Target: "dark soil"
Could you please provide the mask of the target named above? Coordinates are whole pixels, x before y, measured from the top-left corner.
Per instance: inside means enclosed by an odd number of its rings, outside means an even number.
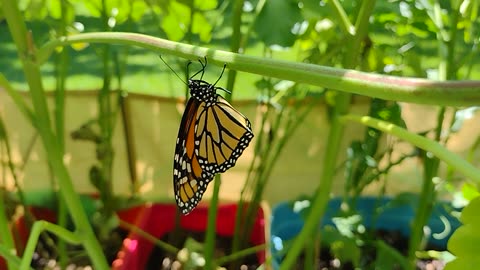
[[[34,269],[42,270],[49,269],[63,269],[58,261],[58,238],[54,235],[48,232],[42,234],[37,245],[37,247],[32,260],[31,267]],[[106,257],[110,264],[115,260],[118,252],[122,246],[123,239],[127,237],[128,231],[118,228],[112,231],[107,241],[103,241],[102,246]],[[84,268],[89,269],[93,269],[90,261],[85,251],[82,246],[67,244],[66,248],[69,260],[66,269],[72,269],[79,270]]]
[[[317,257],[315,270],[352,270],[357,269],[351,261],[343,262],[333,256],[328,246],[322,246],[320,253],[320,258]],[[400,232],[392,231],[377,230],[375,234],[376,239],[381,239],[405,256],[408,251],[408,238],[404,237]],[[377,251],[373,246],[365,245],[361,251],[361,265],[360,269],[376,269],[374,264],[377,259]],[[431,259],[417,260],[417,270],[443,270],[446,264],[442,261]],[[304,255],[302,254],[299,258],[295,270],[301,270],[305,269],[304,260]],[[439,250],[437,251],[445,250],[432,245],[428,245],[425,250]],[[390,269],[393,270],[402,270],[399,264]]]
[[[176,270],[183,269],[180,262],[176,261],[177,254],[169,254],[157,247],[154,247],[147,263],[145,270]],[[179,230],[180,231],[172,232],[164,236],[161,240],[169,243],[180,249],[183,247],[187,238],[192,238],[200,243],[204,243],[205,233],[203,232],[198,232]],[[227,255],[231,253],[232,237],[221,236],[217,235],[216,237],[215,250],[215,257],[218,258]],[[260,264],[255,253],[241,259],[241,264],[235,269],[247,270],[253,270],[258,268]],[[231,265],[221,265],[227,269],[234,269]]]

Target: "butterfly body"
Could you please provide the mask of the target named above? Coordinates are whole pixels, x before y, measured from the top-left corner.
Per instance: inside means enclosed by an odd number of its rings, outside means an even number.
[[[191,96],[187,103],[182,119],[176,143],[174,162],[174,170],[173,177],[175,197],[178,206],[183,214],[187,214],[193,210],[200,201],[208,185],[217,173],[222,173],[234,166],[236,162],[250,142],[253,137],[249,120],[233,107],[221,96],[215,92],[219,89],[223,89],[205,81],[190,79],[188,85]]]

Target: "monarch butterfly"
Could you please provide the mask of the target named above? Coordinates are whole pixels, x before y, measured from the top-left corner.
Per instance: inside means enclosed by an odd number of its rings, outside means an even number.
[[[183,214],[187,214],[193,210],[200,201],[209,183],[217,173],[222,173],[234,166],[237,160],[253,138],[250,122],[245,116],[233,107],[221,96],[216,93],[217,89],[228,91],[216,85],[225,70],[225,65],[218,80],[213,85],[203,80],[202,81],[207,63],[206,57],[205,62],[199,61],[202,68],[188,80],[188,86],[191,96],[188,101],[182,118],[176,142],[174,160],[173,181],[176,203]],[[201,72],[200,80],[192,79]]]

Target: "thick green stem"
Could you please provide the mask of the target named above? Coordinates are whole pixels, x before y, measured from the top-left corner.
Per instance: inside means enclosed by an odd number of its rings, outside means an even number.
[[[240,48],[242,35],[241,34],[241,22],[242,14],[243,10],[244,0],[234,0],[232,28],[233,32],[230,45],[230,52],[238,53]],[[236,70],[229,70],[228,74],[227,87],[231,92],[230,94],[227,94],[227,100],[231,101],[231,97],[233,93],[235,83],[236,75],[237,75]]]
[[[181,43],[174,42],[145,35],[133,33],[111,32],[98,32],[73,35],[49,42],[39,52],[39,58],[45,60],[57,46],[62,46],[82,42],[120,44],[138,46],[157,52],[169,54],[193,60],[207,56],[210,63],[222,66],[226,63],[229,68],[270,77],[274,77],[289,80],[366,96],[402,102],[451,106],[463,106],[478,105],[480,101],[480,81],[452,81],[442,82],[416,78],[407,78],[375,74],[370,73],[288,61],[255,57]]]
[[[26,30],[26,26],[23,21],[16,1],[10,0],[8,1],[3,1],[4,14],[10,29],[10,32],[16,45],[22,65],[25,77],[29,86],[32,101],[35,112],[36,126],[41,136],[44,147],[47,153],[49,162],[58,180],[60,191],[70,212],[75,213],[72,218],[81,238],[85,248],[91,259],[95,269],[108,269],[108,264],[103,254],[103,252],[95,236],[82,206],[80,200],[73,187],[70,176],[63,162],[63,154],[57,139],[53,133],[44,91],[42,84],[41,76],[33,42],[33,40]]]
[[[55,106],[54,110],[55,122],[55,133],[58,139],[60,150],[64,155],[65,151],[65,140],[64,136],[65,132],[65,89],[69,60],[68,47],[64,47],[58,55],[55,63],[56,77]],[[66,1],[60,1],[61,16],[57,34],[63,36],[67,35],[67,29],[68,25],[67,20],[67,5]],[[66,227],[68,216],[68,209],[63,199],[59,196],[57,196],[58,202],[58,224],[62,227]],[[67,268],[68,258],[66,247],[66,242],[60,238],[58,242],[58,249],[60,264],[61,268]]]
[[[230,45],[230,52],[238,53],[241,45],[242,37],[241,28],[244,0],[235,0],[233,8],[232,30],[233,32]],[[241,219],[243,211],[243,199],[241,195],[237,204],[237,212],[236,214],[234,234],[232,242],[232,253],[237,252],[240,246],[241,236],[238,232],[239,232],[241,224]],[[237,73],[236,70],[229,69],[228,73],[227,84],[227,88],[231,92],[226,94],[227,101],[231,101],[235,83]],[[234,262],[231,267],[235,268],[239,267]]]
[[[423,228],[427,223],[434,205],[436,197],[434,178],[437,177],[440,163],[439,157],[431,157],[425,152],[423,166],[423,183],[419,203],[417,207],[409,241],[408,256],[409,265],[412,270],[416,269],[416,251],[421,249],[423,235]],[[440,62],[438,70],[440,81],[445,81],[451,79],[456,79],[456,69],[454,59],[455,46],[456,40],[458,19],[460,15],[459,10],[462,1],[455,1],[459,6],[453,7],[451,19],[450,34],[446,35],[446,30],[443,25],[440,4],[437,0],[434,4],[433,15],[439,27],[437,37],[439,48],[439,54]],[[445,107],[441,107],[438,113],[434,140],[440,143],[442,130],[446,110]]]
[[[299,255],[303,248],[305,243],[312,240],[312,237],[317,229],[318,224],[323,214],[326,205],[329,199],[330,191],[332,186],[334,171],[336,167],[336,159],[331,157],[336,157],[340,147],[343,129],[338,117],[335,117],[332,122],[328,137],[328,145],[325,154],[326,158],[323,165],[322,181],[315,194],[315,198],[312,204],[310,213],[306,220],[301,232],[298,235],[289,250],[285,259],[281,265],[280,270],[286,269],[284,270],[292,269]]]
[[[204,254],[205,260],[205,270],[211,270],[215,269],[214,262],[215,241],[216,231],[216,222],[217,218],[218,206],[219,192],[221,184],[221,177],[217,174],[214,181],[214,188],[209,208],[208,215],[208,219],[206,235],[205,239],[205,250]]]
[[[312,240],[312,236],[316,235],[317,228],[325,211],[332,185],[337,164],[337,159],[340,148],[344,130],[344,126],[340,119],[340,117],[348,113],[352,94],[344,92],[337,92],[333,109],[331,125],[326,143],[327,147],[324,157],[323,170],[320,181],[321,181],[314,198],[310,213],[306,219],[304,226],[291,247],[279,269],[292,269],[295,262],[298,256],[307,242]],[[364,0],[362,4],[355,26],[355,35],[351,36],[347,44],[347,54],[343,62],[344,67],[349,68],[353,68],[357,65],[361,44],[366,35],[368,28],[368,21],[376,0]]]

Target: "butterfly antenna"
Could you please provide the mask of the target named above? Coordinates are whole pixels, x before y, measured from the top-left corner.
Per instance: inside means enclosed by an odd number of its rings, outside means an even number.
[[[222,77],[224,72],[225,72],[225,68],[227,67],[227,64],[223,64],[222,74],[221,72],[220,75],[217,80],[213,85],[215,87],[216,84],[217,86],[218,80],[219,82]],[[229,91],[231,90],[228,90],[222,87],[218,87],[216,88],[224,91],[230,94],[233,93]]]
[[[214,86],[217,84],[222,77],[224,73],[226,66],[226,64],[224,64],[222,71],[219,77],[213,85]]]
[[[173,69],[163,58],[160,54],[159,57],[162,61],[176,76],[186,85],[188,85]]]
[[[226,64],[224,64],[222,71],[219,77],[215,83],[214,82],[213,87],[217,86],[216,85],[222,77],[224,73],[226,66]],[[216,89],[219,89],[224,91],[228,93],[228,94],[232,94],[230,93],[232,92],[224,88],[220,87],[216,87]]]
[[[192,78],[196,76],[200,73],[201,73],[200,81],[201,80],[202,80],[204,75],[207,64],[207,57],[205,56],[204,58],[205,62],[202,62],[201,59],[198,60],[200,64],[202,67],[201,69],[192,76],[190,77]]]

